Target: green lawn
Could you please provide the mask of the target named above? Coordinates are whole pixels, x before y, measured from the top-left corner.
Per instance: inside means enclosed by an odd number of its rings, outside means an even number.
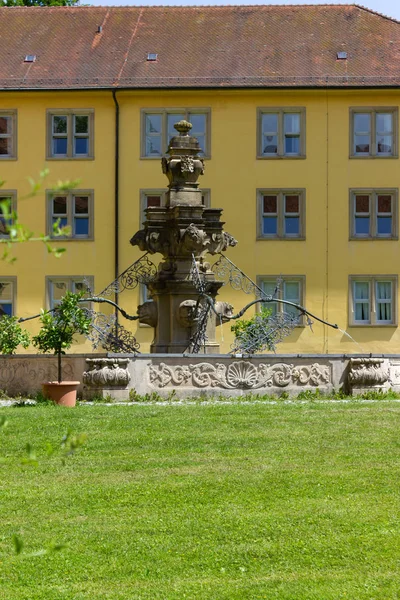
[[[6,415],[9,424],[0,430],[1,487],[0,500],[0,600],[175,600],[322,599],[400,599],[400,402],[379,402],[265,404],[86,406],[69,409],[47,406],[0,409],[0,419]],[[61,438],[70,429],[74,434],[87,433],[87,443],[62,462]],[[39,464],[26,464],[28,442]],[[12,536],[16,534],[25,545],[17,555]],[[52,544],[66,544],[62,550],[45,552]],[[46,449],[50,444],[56,451],[50,455]]]

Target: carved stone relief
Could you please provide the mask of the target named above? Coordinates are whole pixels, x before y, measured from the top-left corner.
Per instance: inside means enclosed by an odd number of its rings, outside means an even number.
[[[83,383],[90,387],[102,388],[103,387],[126,387],[130,380],[130,374],[127,369],[130,359],[116,358],[101,358],[97,359],[86,359],[89,369],[83,373]]]
[[[350,361],[350,368],[348,376],[348,381],[351,388],[361,388],[375,386],[382,386],[389,381],[389,370],[385,365],[385,360],[382,358],[352,358]]]
[[[273,386],[283,388],[290,385],[315,387],[331,383],[331,375],[329,366],[317,364],[296,366],[292,364],[279,363],[271,365],[267,364],[256,365],[244,360],[225,364],[217,362],[213,364],[205,362],[195,364],[172,366],[163,363],[149,366],[149,379],[152,386],[160,388],[176,386],[186,387],[236,389],[257,389]]]

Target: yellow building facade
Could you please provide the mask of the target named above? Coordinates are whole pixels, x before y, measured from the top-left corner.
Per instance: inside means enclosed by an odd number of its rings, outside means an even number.
[[[52,232],[52,222],[58,218],[73,228],[71,239],[53,239],[52,246],[66,248],[66,253],[57,260],[41,243],[25,243],[12,248],[17,261],[0,265],[3,311],[25,318],[52,304],[64,289],[77,289],[85,276],[97,294],[143,254],[128,241],[140,227],[147,198],[161,197],[168,183],[161,170],[159,150],[164,151],[174,116],[193,119],[205,151],[205,173],[199,183],[212,207],[222,207],[226,230],[240,242],[226,255],[267,293],[278,277],[282,278],[280,297],[303,304],[311,313],[339,326],[343,333],[316,322],[312,330],[302,324],[278,348],[279,353],[399,353],[398,303],[399,283],[398,193],[400,186],[399,151],[399,90],[394,86],[343,86],[240,89],[109,89],[5,90],[0,95],[0,144],[3,137],[0,161],[1,196],[12,196],[21,222],[37,233]],[[152,328],[120,321],[134,333],[144,353],[152,341]],[[120,293],[119,304],[133,315],[143,293],[138,288]],[[249,301],[249,297],[226,286],[219,295],[239,310]],[[36,178],[46,166],[50,172],[38,193],[30,198],[28,177]],[[218,328],[217,339],[223,352],[229,352],[232,337],[229,324]],[[56,182],[79,179],[70,191],[52,193]],[[75,346],[75,351],[91,350],[87,342]],[[29,322],[30,331],[37,331],[37,322]]]

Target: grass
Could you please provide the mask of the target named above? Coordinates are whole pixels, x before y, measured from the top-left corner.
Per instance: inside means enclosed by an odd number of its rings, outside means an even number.
[[[400,507],[399,484],[400,456],[400,403],[392,401],[334,403],[302,402],[287,404],[201,404],[180,405],[82,406],[70,410],[46,405],[0,409],[0,418],[9,421],[0,431],[1,484],[0,597],[9,600],[240,600],[277,599],[281,600],[400,599]],[[68,456],[71,439],[61,448],[61,440],[69,429],[74,437],[86,433],[87,441]],[[12,539],[24,544],[18,555]],[[60,551],[51,548],[56,544],[66,544]]]

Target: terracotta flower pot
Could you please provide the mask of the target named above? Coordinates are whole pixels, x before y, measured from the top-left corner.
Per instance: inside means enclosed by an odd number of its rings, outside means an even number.
[[[45,397],[51,399],[55,403],[63,406],[72,407],[76,405],[76,401],[77,389],[81,382],[71,381],[64,381],[60,383],[58,382],[46,382],[42,384],[43,393]]]

